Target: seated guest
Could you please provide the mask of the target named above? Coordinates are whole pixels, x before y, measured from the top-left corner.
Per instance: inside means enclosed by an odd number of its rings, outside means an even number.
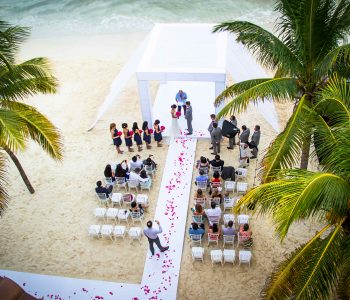
[[[108,197],[111,192],[112,192],[113,186],[105,187],[102,186],[102,182],[101,181],[97,181],[96,183],[97,187],[95,189],[96,193],[103,193],[107,194]]]
[[[129,168],[130,170],[138,168],[141,169],[143,168],[143,161],[141,159],[140,155],[136,155],[132,157],[132,159],[129,163]]]
[[[145,211],[146,207],[145,206],[141,204],[137,204],[136,201],[132,201],[130,205],[131,205],[130,212],[140,212],[140,215],[143,215]]]
[[[115,177],[124,178],[128,178],[128,167],[126,171],[122,166],[122,164],[117,164],[115,172]]]
[[[139,181],[142,182],[150,182],[151,184],[152,180],[148,175],[146,171],[147,170],[142,169],[144,170],[141,170],[140,174],[139,178],[140,176]]]
[[[221,183],[220,173],[218,172],[214,172],[213,177],[211,180],[212,183]]]
[[[190,228],[189,229],[189,234],[191,235],[195,234],[196,235],[201,235],[203,238],[203,236],[205,232],[205,230],[204,229],[199,227],[197,223],[192,223]]]
[[[135,169],[129,173],[129,180],[136,180],[139,184],[140,178],[141,180],[140,174],[139,176],[141,169],[139,168],[137,168]]]
[[[240,167],[246,168],[245,167],[249,166],[249,159],[250,155],[249,142],[245,142],[240,144],[239,166]]]
[[[251,239],[252,233],[252,232],[249,227],[249,224],[246,223],[246,224],[241,225],[239,229],[240,241],[247,241]]]
[[[217,219],[218,221],[221,217],[222,212],[220,207],[216,205],[216,203],[212,201],[211,204],[211,209],[207,209],[205,212],[207,217],[209,221],[209,225],[213,225],[213,223],[218,222]]]
[[[207,166],[208,170],[210,166],[209,162],[209,159],[202,156],[201,155],[200,160],[197,161],[196,166],[197,170],[199,168],[206,168]]]
[[[222,229],[222,235],[225,235],[230,236],[235,235],[235,230],[233,226],[233,222],[231,219],[228,223],[228,225],[226,228],[223,224]]]
[[[213,167],[220,167],[222,171],[224,165],[224,161],[220,159],[220,155],[215,155],[215,159],[211,161],[210,160],[210,165]]]
[[[202,190],[203,189],[197,189],[196,194],[195,192],[194,198],[204,199],[205,202],[206,198],[206,197]]]
[[[144,159],[143,164],[148,166],[152,166],[152,169],[157,169],[157,165],[154,160],[153,161],[151,157],[154,155],[149,155],[149,156],[145,161]]]
[[[208,176],[206,174],[205,175],[203,170],[202,170],[199,171],[199,176],[196,177],[196,181],[195,184],[197,184],[197,182],[208,182],[209,180]]]
[[[222,198],[223,198],[221,193],[220,192],[218,188],[214,188],[212,189],[211,198],[214,199],[218,199],[218,201],[216,202],[222,203]]]
[[[228,180],[235,181],[235,171],[234,167],[231,166],[227,166],[222,168],[221,178],[225,180]]]
[[[194,210],[192,207],[193,215],[198,216],[202,216],[202,218],[205,218],[206,216],[205,212],[201,204],[196,204]]]
[[[215,224],[212,224],[212,226],[209,226],[208,233],[217,234],[219,234],[220,237],[221,233],[221,230],[217,223],[213,223]]]
[[[104,171],[104,176],[107,178],[111,178],[113,182],[114,180],[115,182],[115,179],[114,172],[113,172],[110,164],[107,164]]]

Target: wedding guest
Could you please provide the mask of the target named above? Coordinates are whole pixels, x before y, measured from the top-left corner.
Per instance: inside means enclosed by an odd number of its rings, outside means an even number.
[[[128,147],[128,151],[130,152],[134,152],[133,148],[132,147],[133,143],[132,141],[132,137],[128,128],[128,127],[127,123],[123,123],[122,125],[124,137],[126,146]]]
[[[149,149],[151,149],[152,148],[151,143],[151,133],[149,132],[148,123],[147,121],[144,121],[142,126],[143,134],[143,140],[144,140],[146,144],[146,148]]]
[[[254,129],[254,132],[251,138],[251,145],[253,145],[253,148],[251,152],[252,152],[253,156],[250,158],[254,159],[257,158],[258,151],[258,147],[260,140],[260,134],[261,136],[260,130],[260,126],[258,125],[256,125]]]
[[[141,169],[140,168],[136,168],[136,169],[130,171],[129,176],[129,180],[136,180],[139,184],[140,178],[140,173]]]
[[[199,168],[205,168],[207,167],[209,171],[210,164],[209,163],[209,159],[203,156],[202,157],[201,155],[200,160],[197,161],[196,166],[197,170]]]
[[[235,140],[235,136],[231,137],[233,138],[229,138],[229,147],[226,148],[228,149],[233,149],[235,144],[236,144]],[[237,126],[237,120],[235,116],[233,114],[230,118],[230,123],[232,123],[236,128]]]
[[[110,126],[110,132],[112,137],[113,143],[116,147],[117,152],[120,154],[124,153],[123,152],[120,148],[122,141],[119,135],[118,136],[118,131],[115,123],[111,123]]]
[[[245,142],[240,144],[240,154],[239,163],[239,167],[243,167],[244,168],[248,166],[249,166],[249,164],[248,160],[250,155],[249,142]]]
[[[195,192],[194,198],[198,198],[206,200],[206,197],[202,190],[203,189],[198,188],[200,189],[197,189],[196,194]]]
[[[205,231],[204,229],[199,227],[197,223],[192,223],[189,229],[189,235],[201,235],[203,238]]]
[[[197,203],[194,208],[193,210],[192,208],[193,214],[193,215],[198,216],[202,216],[202,218],[205,218],[206,216],[205,212],[202,206],[202,205]]]
[[[213,188],[212,191],[211,195],[212,201],[213,202],[217,203],[218,204],[222,203],[222,198],[223,198],[221,193],[220,192],[218,188]]]
[[[160,125],[159,127],[160,122],[159,120],[155,120],[154,125],[154,138],[157,143],[158,148],[159,147],[163,147],[162,146],[161,142],[163,138],[162,137],[162,133],[160,129]]]
[[[213,178],[211,180],[212,183],[221,183],[220,173],[216,171],[215,171],[213,175]]]
[[[219,234],[220,237],[221,233],[221,229],[218,225],[217,223],[213,223],[212,226],[209,226],[208,233],[215,234]]]
[[[242,128],[242,130],[239,137],[240,141],[236,144],[239,145],[240,143],[244,143],[249,141],[250,131],[250,129],[245,126],[247,125],[243,125]]]
[[[203,170],[200,170],[199,172],[199,176],[196,177],[195,185],[196,184],[197,186],[197,182],[207,182],[208,184],[209,179],[207,175],[205,174]]]
[[[146,170],[143,169],[142,171],[141,169],[139,181],[144,183],[149,182],[151,183],[152,181],[151,177],[149,176],[148,175],[146,171]]]
[[[141,159],[140,155],[135,155],[135,157],[134,155],[129,163],[129,169],[132,170],[136,169],[137,168],[142,169],[143,167],[143,161]]]
[[[128,173],[129,171],[128,166],[125,170],[122,166],[122,164],[117,164],[115,172],[115,177],[119,178],[123,178],[127,179],[129,178]],[[126,161],[127,160],[123,161],[126,162]]]
[[[136,201],[132,201],[130,205],[131,206],[130,211],[131,212],[139,212],[141,216],[143,215],[146,209],[146,206],[141,204],[137,204]]]
[[[105,178],[111,178],[113,183],[115,181],[115,177],[114,172],[113,172],[110,164],[107,164],[105,168],[104,173]]]
[[[149,155],[149,157],[145,160],[143,162],[144,165],[151,166],[153,170],[154,169],[157,169],[157,163],[152,159],[153,155]]]
[[[222,229],[222,235],[226,235],[229,236],[235,235],[235,230],[233,226],[233,222],[234,221],[230,220],[227,225],[229,226],[225,227],[223,224]]]
[[[216,115],[214,114],[212,114],[210,115],[211,121],[209,125],[208,130],[211,137],[211,134],[213,130],[213,124],[218,121],[216,121]],[[213,144],[209,149],[212,150],[213,148]],[[212,145],[212,142],[211,143]]]
[[[143,230],[144,235],[148,238],[150,250],[152,255],[154,255],[154,248],[153,243],[157,243],[156,244],[162,253],[163,252],[169,249],[169,246],[163,247],[160,242],[158,235],[160,233],[163,231],[159,221],[157,220],[154,222],[157,223],[159,229],[153,228],[153,224],[152,221],[148,221],[146,225],[148,226]]]
[[[213,201],[211,203],[211,208],[206,210],[205,212],[211,226],[214,222],[213,221],[221,218],[222,211],[221,210],[220,206],[218,205]]]
[[[246,223],[246,224],[241,225],[239,229],[239,243],[243,242],[243,245],[249,247],[252,245],[252,232],[249,227],[249,224]]]
[[[220,155],[215,155],[215,156],[214,160],[210,161],[210,165],[213,167],[219,167],[221,168],[221,172],[224,166],[224,161],[220,159]]]
[[[138,149],[139,152],[143,150],[142,147],[142,140],[140,132],[138,126],[137,122],[134,122],[133,125],[132,129],[134,133],[133,136],[134,134],[134,140],[137,145]]]
[[[214,122],[213,125],[213,129],[211,133],[211,139],[213,147],[213,155],[218,155],[216,154],[220,153],[220,145],[222,137],[222,131],[220,127],[218,127],[218,123]]]
[[[107,198],[112,191],[113,187],[113,186],[104,187],[103,188],[102,183],[101,181],[97,181],[96,184],[97,187],[95,189],[96,193],[105,193],[107,196]]]

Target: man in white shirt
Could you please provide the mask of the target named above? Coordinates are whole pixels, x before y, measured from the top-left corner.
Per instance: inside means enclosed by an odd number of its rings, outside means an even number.
[[[211,209],[207,209],[206,212],[207,217],[209,222],[209,224],[211,227],[214,223],[219,224],[219,221],[221,217],[222,212],[220,206],[217,206],[215,202],[213,200],[211,203]]]
[[[135,170],[137,168],[142,169],[143,167],[143,162],[140,157],[139,155],[135,155],[137,156],[133,156],[131,161],[129,163],[129,170]]]
[[[243,167],[244,168],[248,166],[248,160],[250,156],[250,154],[249,143],[247,142],[240,144],[240,152],[239,167]]]
[[[140,176],[139,174],[141,170],[140,168],[137,168],[135,169],[129,173],[129,180],[133,180],[137,181],[138,185],[140,181]]]

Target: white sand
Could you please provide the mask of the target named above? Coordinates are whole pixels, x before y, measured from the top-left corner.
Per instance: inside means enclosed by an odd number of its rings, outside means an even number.
[[[112,146],[108,128],[110,122],[122,123],[136,120],[142,125],[135,79],[130,83],[127,90],[121,95],[119,103],[114,105],[92,132],[85,132],[109,90],[110,83],[142,39],[144,34],[132,35],[91,37],[78,40],[74,37],[48,40],[33,40],[26,44],[21,54],[22,59],[41,55],[49,57],[53,62],[55,73],[60,82],[59,94],[52,96],[38,96],[29,101],[52,120],[61,130],[64,137],[65,153],[63,163],[55,163],[35,145],[29,145],[27,152],[17,155],[37,192],[33,195],[29,194],[13,164],[9,161],[9,189],[11,200],[4,216],[1,220],[0,245],[0,268],[13,270],[101,280],[136,283],[140,282],[147,248],[146,239],[139,245],[128,240],[116,242],[91,240],[87,235],[88,226],[96,222],[92,212],[97,205],[94,193],[95,182],[103,177],[105,164],[132,157],[128,152],[119,157]],[[316,229],[302,224],[293,227],[290,234],[282,246],[274,239],[271,222],[265,218],[253,218],[252,227],[254,236],[253,261],[251,268],[228,265],[223,267],[217,266],[212,268],[206,247],[206,263],[191,263],[189,241],[185,242],[178,295],[180,299],[256,299],[267,276],[275,265],[300,242],[306,240]],[[254,124],[260,124],[262,129],[261,151],[267,146],[275,135],[272,129],[262,117],[254,110],[237,117],[239,124],[245,123],[252,131]],[[155,209],[162,172],[161,167],[150,195],[151,204],[146,217],[152,219]],[[147,157],[149,153],[155,154],[155,158],[162,166],[167,153],[167,147],[142,151],[142,156]],[[222,155],[226,163],[237,166],[237,150],[229,152],[224,141]],[[291,107],[287,105],[276,105],[282,127],[291,112]],[[196,156],[210,155],[207,141],[199,141]],[[253,184],[254,164],[249,167],[249,184]],[[188,213],[188,226],[192,215]]]

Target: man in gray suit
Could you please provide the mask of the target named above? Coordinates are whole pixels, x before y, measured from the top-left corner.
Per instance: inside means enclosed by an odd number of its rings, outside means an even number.
[[[257,158],[258,150],[258,144],[259,146],[261,132],[260,131],[260,126],[258,125],[256,125],[254,129],[254,132],[251,138],[251,143],[253,144],[254,142],[254,149],[253,147],[252,152],[253,156],[251,157],[252,159]]]
[[[187,135],[191,135],[193,134],[192,121],[193,118],[192,113],[192,106],[190,105],[190,101],[186,101],[186,107],[185,118],[187,121],[187,128],[188,132]]]
[[[211,136],[211,132],[213,131],[213,123],[217,122],[216,121],[216,116],[215,114],[211,114],[210,117],[211,117],[211,121],[208,128],[209,133]],[[212,146],[208,149],[212,150],[213,148],[213,146]]]
[[[218,127],[218,123],[213,123],[213,129],[211,133],[211,139],[214,151],[214,152],[210,154],[217,155],[219,152],[220,154],[220,144],[222,137],[222,132],[220,127]]]
[[[229,147],[226,148],[228,149],[233,149],[234,145],[236,144],[235,140],[235,136],[231,138],[229,138]],[[236,128],[237,126],[237,121],[236,117],[232,115],[230,118],[230,123],[232,123]]]
[[[246,127],[246,125],[243,125],[242,128],[242,130],[239,137],[240,141],[239,140],[238,145],[242,143],[248,142],[249,140],[250,132],[249,128]]]

